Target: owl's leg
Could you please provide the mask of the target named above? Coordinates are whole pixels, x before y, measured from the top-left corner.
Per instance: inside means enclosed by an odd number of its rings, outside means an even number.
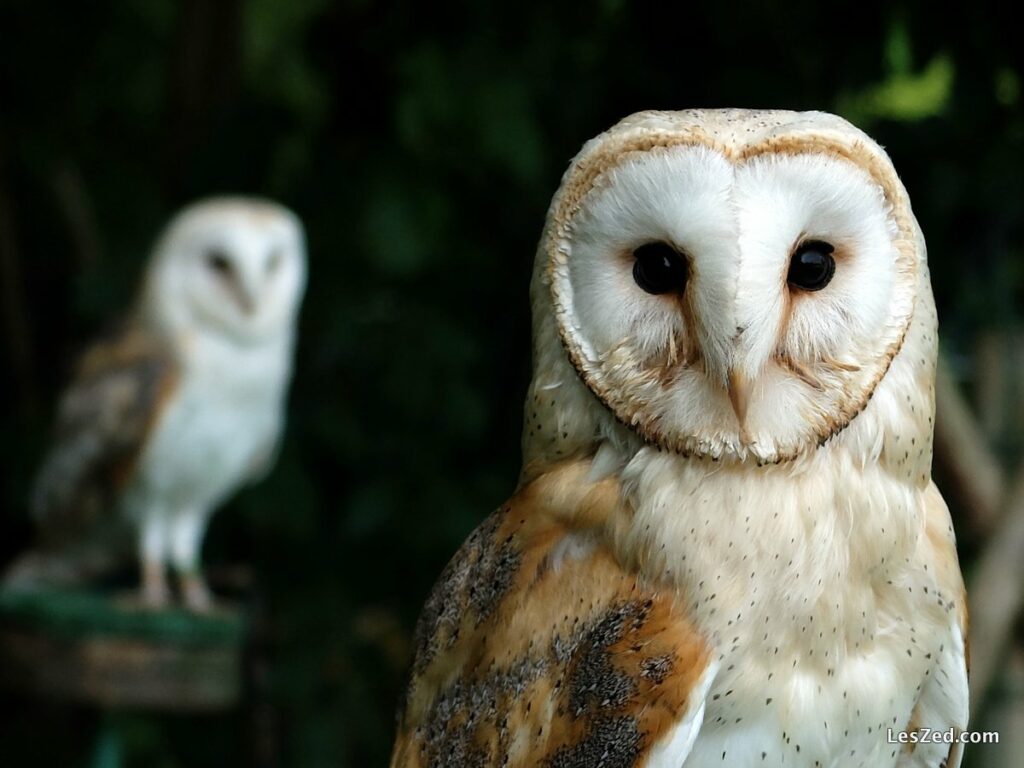
[[[207,612],[213,608],[213,598],[202,574],[200,559],[201,547],[207,524],[208,516],[206,510],[189,509],[178,512],[170,521],[170,557],[179,581],[183,601],[188,608],[197,612]]]
[[[165,518],[160,512],[154,512],[142,517],[139,524],[139,541],[142,583],[141,590],[142,601],[147,607],[162,608],[167,606],[170,600],[170,592],[167,581],[165,560],[166,556],[167,530]]]

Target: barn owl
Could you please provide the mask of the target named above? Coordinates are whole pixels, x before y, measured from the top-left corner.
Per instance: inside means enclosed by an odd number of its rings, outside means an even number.
[[[295,214],[276,204],[256,199],[216,198],[190,205],[169,223],[150,258],[137,305],[118,331],[89,348],[60,404],[55,442],[37,478],[32,508],[40,526],[41,546],[16,562],[6,578],[11,585],[79,583],[108,569],[134,550],[141,564],[143,601],[149,606],[162,606],[169,601],[168,566],[178,575],[183,603],[196,611],[211,607],[211,596],[199,569],[201,544],[212,512],[243,484],[259,479],[272,466],[283,427],[285,398],[291,375],[297,313],[305,285],[306,261],[303,229]]]
[[[391,767],[697,768],[739,766],[952,768],[960,763],[961,746],[938,742],[907,744],[924,728],[957,734],[967,725],[966,608],[950,516],[930,476],[937,337],[924,241],[905,191],[883,149],[839,117],[817,112],[723,110],[637,113],[587,143],[568,169],[549,209],[531,285],[534,372],[526,401],[522,475],[516,493],[473,533],[443,572],[420,617],[410,678],[401,707]]]

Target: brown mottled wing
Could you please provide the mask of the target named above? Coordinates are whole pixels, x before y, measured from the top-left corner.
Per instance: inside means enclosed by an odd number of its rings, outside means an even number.
[[[696,690],[709,663],[708,648],[677,608],[672,596],[657,591],[620,567],[603,546],[597,528],[583,526],[585,515],[552,514],[549,494],[527,487],[474,532],[445,570],[426,605],[417,630],[417,649],[405,700],[401,710],[391,768],[490,767],[628,768],[644,765],[654,746],[702,705],[703,691]]]
[[[176,376],[173,360],[165,347],[153,338],[130,326],[125,326],[116,333],[91,347],[82,358],[74,379],[62,396],[57,415],[54,441],[37,477],[32,500],[33,513],[41,527],[44,539],[76,534],[110,512],[117,495],[131,476],[135,461],[150,429],[174,388]]]

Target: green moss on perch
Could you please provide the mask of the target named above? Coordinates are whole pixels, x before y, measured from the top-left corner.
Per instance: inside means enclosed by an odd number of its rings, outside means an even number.
[[[81,701],[105,707],[180,710],[214,710],[232,706],[238,699],[246,622],[237,610],[225,608],[211,615],[197,615],[177,608],[160,611],[145,610],[120,597],[77,591],[7,591],[0,591],[0,673],[5,684],[43,697]]]

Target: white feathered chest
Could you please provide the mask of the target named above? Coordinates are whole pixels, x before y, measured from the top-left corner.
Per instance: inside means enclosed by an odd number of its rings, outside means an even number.
[[[190,339],[184,344],[179,388],[153,428],[152,437],[141,455],[132,485],[135,492],[161,496],[169,506],[214,506],[249,478],[258,475],[270,458],[284,421],[284,400],[289,374],[290,341],[286,340],[263,346],[237,346],[218,339]]]
[[[901,765],[901,746],[887,737],[911,728],[915,708],[934,675],[938,689],[928,697],[955,710],[944,714],[951,720],[963,703],[942,695],[943,684],[957,697],[963,691],[963,646],[953,613],[959,599],[944,582],[928,538],[939,521],[928,520],[927,495],[876,467],[858,469],[842,461],[823,462],[802,473],[766,467],[760,474],[702,467],[647,450],[624,473],[634,485],[636,513],[621,541],[624,551],[643,553],[639,568],[653,581],[672,584],[717,655],[701,729],[685,765],[695,767],[754,764],[845,768]],[[944,755],[949,745],[936,745],[936,755]]]

